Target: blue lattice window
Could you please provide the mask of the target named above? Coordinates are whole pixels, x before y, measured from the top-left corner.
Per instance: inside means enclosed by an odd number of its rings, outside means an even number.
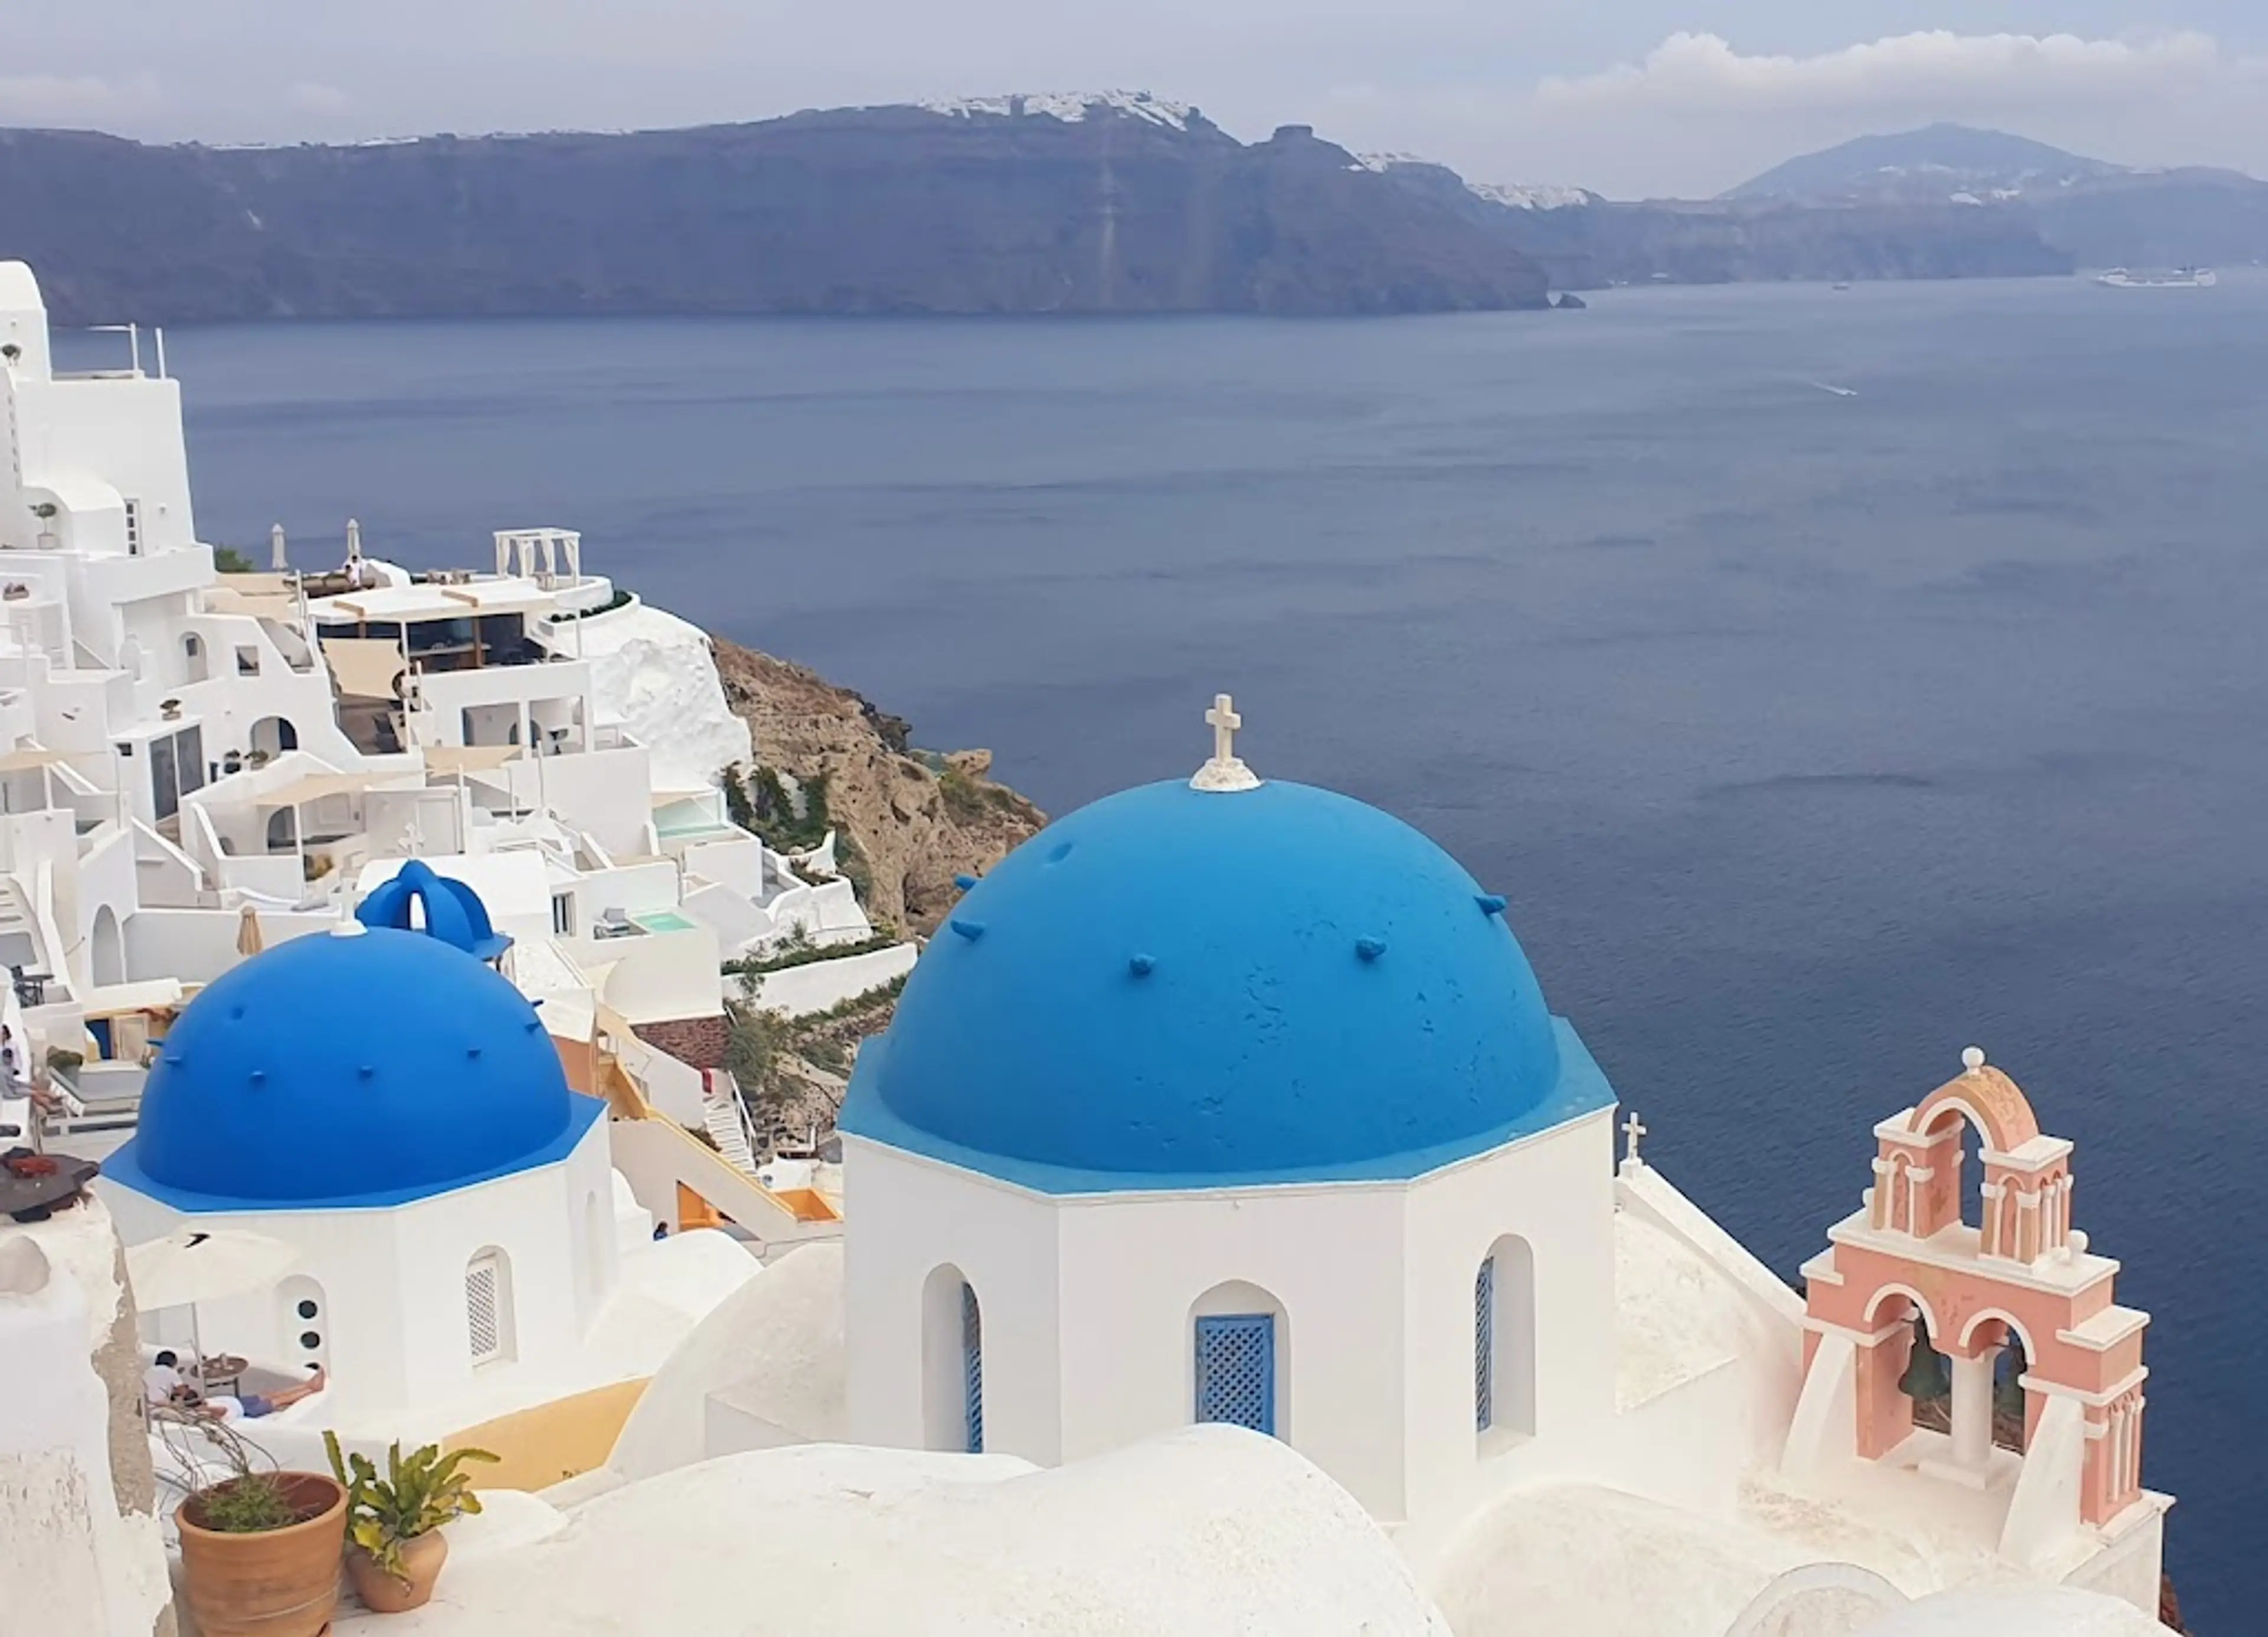
[[[1196,1419],[1201,1422],[1221,1422],[1242,1426],[1272,1436],[1275,1431],[1275,1320],[1270,1314],[1198,1317],[1196,1322]]]
[[[1486,1432],[1493,1424],[1493,1347],[1495,1320],[1495,1258],[1492,1254],[1480,1264],[1476,1279],[1474,1299],[1474,1383],[1476,1429]]]
[[[964,1283],[961,1287],[961,1341],[966,1450],[970,1453],[983,1453],[984,1447],[982,1326],[980,1306],[974,1288]]]

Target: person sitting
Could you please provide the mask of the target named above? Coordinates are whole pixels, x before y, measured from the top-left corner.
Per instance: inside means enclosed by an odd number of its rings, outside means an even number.
[[[144,1375],[146,1400],[151,1405],[163,1405],[174,1401],[177,1390],[186,1383],[180,1369],[178,1354],[170,1349],[160,1349]]]
[[[173,1401],[189,1412],[225,1422],[263,1418],[276,1413],[322,1390],[327,1383],[326,1371],[317,1365],[309,1381],[265,1395],[247,1392],[238,1395],[206,1394],[185,1383],[175,1390]]]

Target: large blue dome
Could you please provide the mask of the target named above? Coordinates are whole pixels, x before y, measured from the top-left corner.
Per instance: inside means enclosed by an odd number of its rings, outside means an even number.
[[[504,977],[461,950],[424,933],[374,929],[297,938],[243,962],[200,993],[162,1042],[144,1089],[136,1136],[104,1166],[114,1179],[184,1209],[214,1210],[399,1203],[563,1157],[603,1106],[571,1093],[556,1051],[531,1005]]]
[[[1068,815],[1018,849],[968,893],[911,974],[888,1032],[863,1050],[841,1123],[845,1131],[1053,1192],[1410,1176],[1608,1103],[1612,1095],[1569,1028],[1554,1021],[1497,899],[1417,830],[1352,799],[1293,783],[1209,793],[1178,781],[1132,789]]]

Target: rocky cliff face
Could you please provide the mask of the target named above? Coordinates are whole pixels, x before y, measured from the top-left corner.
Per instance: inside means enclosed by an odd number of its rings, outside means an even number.
[[[1401,160],[1382,166],[1387,179],[1463,216],[1480,229],[1542,267],[1556,288],[1592,289],[1619,284],[2029,277],[2067,274],[2074,264],[2071,253],[2047,241],[2032,210],[2018,205],[1973,207],[1949,203],[1892,200],[1812,202],[1778,197],[1704,202],[1612,203],[1588,195],[1543,203],[1471,187],[1445,166]]]
[[[958,895],[955,875],[981,874],[1042,826],[1045,816],[1027,800],[990,778],[990,753],[969,749],[936,757],[913,751],[907,723],[881,712],[855,692],[834,685],[800,667],[718,638],[713,642],[716,662],[728,705],[750,726],[757,763],[805,780],[825,776],[828,812],[838,828],[838,855],[873,918],[905,931],[932,932]]]
[[[1301,127],[1245,145],[1190,110],[1143,98],[1034,100],[816,112],[755,124],[611,135],[570,134],[254,150],[153,147],[83,132],[0,131],[0,255],[31,261],[63,322],[320,316],[615,313],[1373,313],[1542,306],[1545,281],[1519,252],[1434,203],[1400,189]]]

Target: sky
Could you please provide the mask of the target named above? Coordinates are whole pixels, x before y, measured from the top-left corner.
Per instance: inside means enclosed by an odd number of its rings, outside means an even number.
[[[1792,156],[1862,134],[1950,120],[2009,129],[2118,163],[2223,165],[2268,176],[2268,0],[0,0],[0,124],[89,127],[148,140],[337,141],[452,131],[646,128],[765,118],[802,108],[1027,92],[1140,89],[1196,107],[1248,141],[1296,122],[1359,152],[1410,152],[1453,165],[1476,181],[1574,183],[1616,196],[1707,196]]]

